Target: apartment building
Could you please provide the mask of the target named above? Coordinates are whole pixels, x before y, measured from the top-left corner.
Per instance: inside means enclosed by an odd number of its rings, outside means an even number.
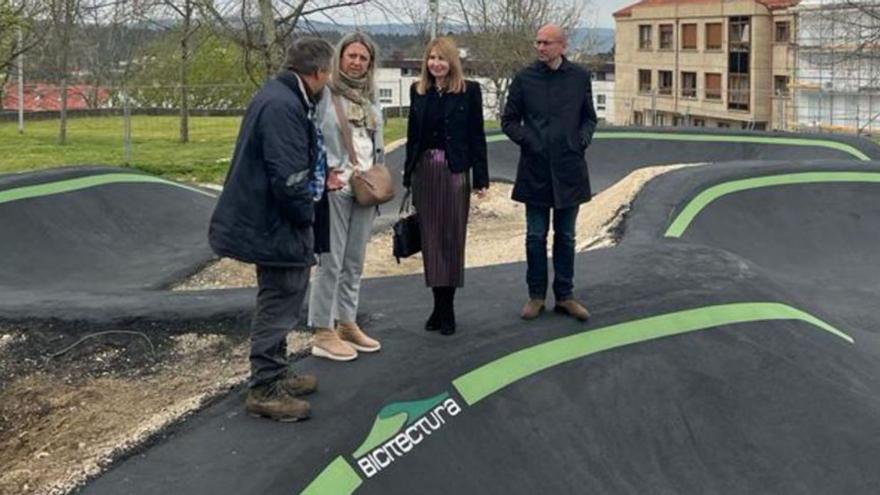
[[[769,129],[782,127],[790,108],[790,84],[795,65],[793,39],[794,17],[791,10],[799,0],[642,0],[615,13],[616,29],[615,63],[616,123],[624,125],[680,125],[748,129]]]

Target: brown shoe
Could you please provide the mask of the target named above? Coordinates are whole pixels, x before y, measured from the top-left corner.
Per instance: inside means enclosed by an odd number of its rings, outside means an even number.
[[[545,303],[543,299],[539,299],[533,298],[528,301],[523,307],[520,314],[521,318],[525,320],[531,320],[536,318],[544,311],[545,307]]]
[[[288,372],[287,376],[277,381],[279,386],[279,387],[293,397],[298,397],[314,393],[317,389],[317,380],[315,376],[311,375],[298,375]]]
[[[378,352],[381,348],[381,344],[376,340],[370,337],[355,323],[344,323],[340,322],[337,327],[338,334],[342,340],[358,351],[363,352]]]
[[[307,419],[310,415],[310,404],[306,401],[294,398],[284,391],[277,382],[260,385],[249,390],[245,404],[246,411],[252,416],[259,417],[267,417],[273,420],[283,422],[292,422]]]
[[[562,314],[567,314],[581,321],[586,321],[589,319],[590,315],[589,311],[581,304],[574,299],[570,298],[562,301],[557,301],[553,311]]]
[[[313,340],[312,355],[317,357],[321,357],[337,361],[350,361],[356,359],[358,355],[357,351],[349,344],[340,339],[336,332],[328,328],[320,328],[315,331]]]

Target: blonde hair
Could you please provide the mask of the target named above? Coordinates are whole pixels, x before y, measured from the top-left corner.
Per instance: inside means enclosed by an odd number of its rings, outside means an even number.
[[[448,62],[449,66],[449,72],[446,78],[446,84],[445,91],[452,93],[460,93],[465,91],[465,82],[462,65],[459,56],[459,51],[454,41],[448,37],[438,37],[428,43],[424,53],[421,68],[421,75],[416,87],[417,94],[425,95],[431,87],[436,85],[435,77],[428,70],[428,60],[432,51],[436,50],[442,58]]]
[[[379,55],[377,46],[370,36],[363,32],[357,31],[346,35],[340,40],[336,46],[335,55],[333,60],[331,76],[331,88],[335,93],[339,93],[343,88],[343,76],[341,68],[342,57],[345,51],[351,44],[358,43],[364,46],[370,55],[370,60],[368,68],[364,77],[364,86],[363,93],[369,101],[375,103],[377,90],[375,79],[375,69],[379,63],[377,59]]]

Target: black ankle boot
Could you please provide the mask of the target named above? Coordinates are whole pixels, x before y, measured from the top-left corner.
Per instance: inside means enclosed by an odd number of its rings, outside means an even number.
[[[443,335],[453,335],[456,330],[456,324],[454,310],[454,299],[455,287],[446,287],[443,296],[443,309],[440,327],[440,333]]]
[[[425,331],[435,331],[441,328],[442,301],[441,288],[433,288],[434,302],[434,308],[431,314],[425,324]]]

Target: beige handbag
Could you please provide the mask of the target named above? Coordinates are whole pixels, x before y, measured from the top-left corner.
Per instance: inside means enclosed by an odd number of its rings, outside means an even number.
[[[395,195],[393,180],[387,167],[380,163],[374,163],[372,167],[366,170],[361,170],[358,161],[353,144],[352,137],[347,118],[338,97],[334,95],[332,99],[336,112],[343,141],[354,169],[351,179],[351,186],[356,202],[364,206],[376,206],[390,201]]]

